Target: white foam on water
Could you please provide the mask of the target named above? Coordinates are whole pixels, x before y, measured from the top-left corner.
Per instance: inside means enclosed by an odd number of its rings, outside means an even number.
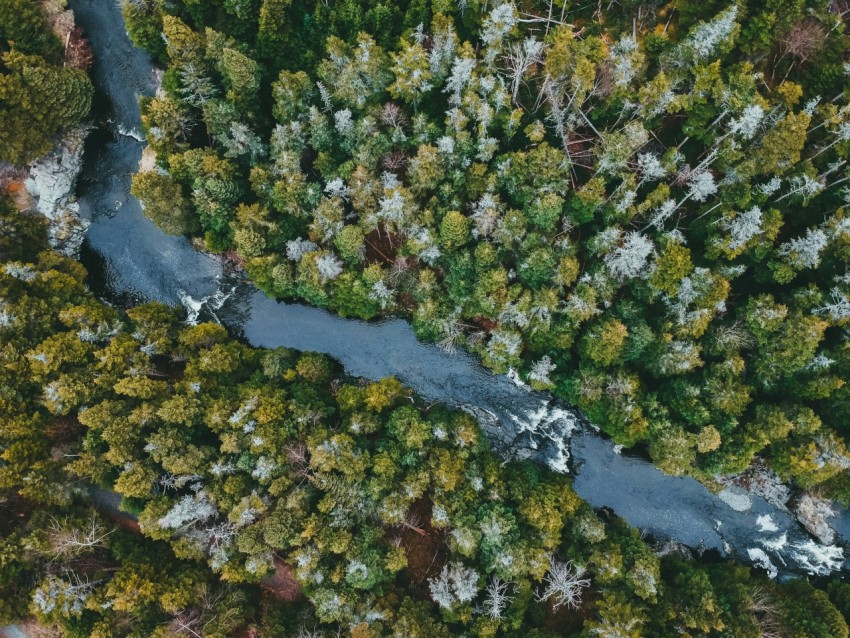
[[[205,302],[206,298],[204,298],[197,300],[187,293],[183,291],[178,291],[181,304],[183,305],[187,312],[187,317],[185,323],[189,325],[197,325],[200,312]]]
[[[233,286],[229,291],[219,289],[211,295],[196,299],[192,296],[183,290],[177,290],[181,303],[187,311],[186,323],[189,325],[197,325],[199,316],[201,311],[205,306],[212,310],[219,310],[233,293],[237,287]]]
[[[787,533],[784,533],[772,540],[764,540],[764,539],[760,541],[764,547],[778,553],[787,545]]]
[[[795,551],[791,552],[800,567],[812,575],[827,575],[842,568],[844,561],[843,548],[833,545],[821,545],[810,539],[804,542],[792,544]]]
[[[566,474],[570,472],[569,464],[570,453],[565,447],[558,447],[554,456],[548,459],[547,462],[548,467],[552,470],[559,473]]]
[[[778,531],[779,528],[777,526],[770,515],[761,515],[757,517],[756,523],[759,527],[759,531],[766,532],[773,532]]]
[[[778,569],[763,550],[758,548],[748,548],[747,552],[749,559],[753,562],[755,566],[759,567],[765,570],[771,579],[775,578],[778,574]]]
[[[237,289],[237,288],[234,284],[227,292],[220,288],[212,295],[204,299],[204,301],[209,308],[214,311],[220,310]],[[218,320],[213,311],[212,315]]]
[[[540,449],[543,443],[553,450],[545,463],[555,471],[563,473],[569,472],[568,462],[570,458],[569,443],[574,432],[581,426],[574,412],[553,405],[548,401],[543,401],[536,410],[529,410],[520,415],[514,414],[509,414],[510,419],[517,425],[517,434],[529,433],[535,449]]]
[[[569,437],[579,426],[578,418],[571,412],[558,407],[551,408],[549,402],[542,402],[538,410],[528,411],[521,415],[509,414],[511,420],[517,424],[519,433],[526,432],[540,435],[554,440],[555,435]]]
[[[123,136],[128,137],[140,142],[146,142],[145,138],[141,132],[136,129],[132,128],[125,127],[123,124],[119,124],[117,128],[118,133]]]

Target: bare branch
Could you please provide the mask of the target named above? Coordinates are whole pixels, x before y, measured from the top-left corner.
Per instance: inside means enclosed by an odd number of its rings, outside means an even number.
[[[577,565],[574,569],[571,561],[563,563],[551,558],[549,570],[543,581],[544,587],[543,591],[537,593],[536,598],[540,603],[554,598],[553,609],[557,609],[563,606],[571,608],[578,608],[581,603],[582,591],[591,585],[590,579],[582,578],[585,569]]]

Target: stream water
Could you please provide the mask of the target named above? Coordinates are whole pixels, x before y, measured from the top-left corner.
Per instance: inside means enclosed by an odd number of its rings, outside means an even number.
[[[130,182],[144,147],[137,98],[155,92],[156,72],[148,57],[130,44],[116,0],[71,0],[70,4],[96,53],[93,75],[98,91],[98,126],[87,142],[84,168],[77,194],[82,214],[91,221],[81,259],[90,271],[90,287],[101,299],[124,306],[154,300],[185,306],[191,320],[216,319],[257,347],[283,346],[326,353],[339,360],[350,374],[374,379],[392,374],[422,396],[464,408],[478,416],[497,451],[510,458],[532,458],[556,470],[573,474],[575,491],[596,508],[607,508],[661,541],[671,540],[698,550],[710,549],[762,567],[772,574],[826,574],[844,567],[845,538],[850,538],[850,518],[844,513],[837,519],[838,545],[826,546],[812,539],[781,504],[772,505],[761,497],[728,491],[719,498],[693,479],[667,476],[645,460],[618,453],[612,443],[595,433],[578,412],[503,376],[490,375],[468,353],[449,354],[417,340],[408,324],[400,319],[374,323],[344,319],[313,307],[275,302],[223,267],[219,259],[196,251],[186,239],[166,235],[145,217],[138,201],[129,194]]]

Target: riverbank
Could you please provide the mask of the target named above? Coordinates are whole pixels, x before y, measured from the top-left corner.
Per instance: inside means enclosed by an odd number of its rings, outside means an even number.
[[[48,221],[48,237],[51,247],[68,257],[78,257],[89,223],[81,218],[78,204],[74,198],[77,181],[82,169],[85,140],[90,130],[90,126],[81,126],[65,133],[50,153],[32,163],[23,182],[23,188],[17,190],[15,199],[20,209],[38,213]]]
[[[45,155],[36,159],[25,168],[11,169],[5,172],[2,186],[6,188],[19,210],[43,216],[48,223],[48,239],[52,248],[69,257],[78,257],[89,224],[80,215],[79,206],[75,200],[77,181],[82,170],[85,141],[91,129],[91,123],[84,123],[62,133],[54,142],[53,148]],[[92,53],[87,41],[78,27],[73,10],[65,9],[64,2],[42,2],[41,7],[47,23],[64,47],[64,65],[85,70],[91,64]]]

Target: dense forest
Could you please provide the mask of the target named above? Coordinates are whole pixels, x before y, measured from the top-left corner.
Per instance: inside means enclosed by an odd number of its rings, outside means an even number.
[[[91,54],[82,35],[58,8],[50,11],[52,29],[47,27],[45,14],[49,9],[29,0],[0,0],[0,164],[22,165],[49,151],[53,147],[54,136],[64,129],[79,124],[90,112],[93,88],[85,71],[91,62]],[[52,3],[64,6],[64,2]]]
[[[569,479],[527,461],[506,463],[493,454],[473,417],[420,401],[391,377],[374,383],[345,377],[337,364],[323,355],[249,348],[216,324],[184,325],[177,310],[156,303],[124,312],[99,302],[85,289],[86,272],[77,262],[48,250],[41,221],[16,213],[4,199],[1,216],[0,321],[0,450],[0,623],[28,617],[64,636],[211,636],[351,637],[530,636],[786,636],[848,637],[850,586],[834,580],[819,591],[803,579],[781,584],[730,562],[692,560],[687,550],[651,545],[619,519],[596,513],[572,491]],[[96,512],[97,485],[121,495],[124,514],[101,502]]]
[[[839,1],[629,2],[581,6],[556,2],[407,1],[406,2],[134,2],[124,5],[130,35],[168,67],[159,94],[144,104],[146,134],[157,163],[133,181],[150,217],[170,232],[201,236],[210,250],[235,253],[253,280],[271,296],[300,299],[360,319],[397,313],[410,319],[418,335],[450,349],[469,348],[497,373],[517,369],[528,383],[570,401],[621,445],[640,445],[665,472],[706,477],[743,471],[758,457],[785,479],[847,501],[850,496],[846,442],[848,353],[845,329],[850,316],[847,276],[850,126],[847,7]]]
[[[211,251],[229,251],[265,291],[366,319],[394,313],[409,317],[420,337],[477,352],[494,371],[518,370],[528,383],[572,401],[618,443],[644,446],[662,470],[702,477],[745,470],[756,457],[802,488],[848,501],[847,400],[847,260],[850,130],[842,5],[796,2],[573,5],[465,0],[223,0],[134,0],[123,5],[130,35],[167,68],[160,93],[143,105],[147,139],[157,163],[135,177],[133,189],[152,218],[169,231],[199,236]],[[773,581],[760,571],[647,538],[607,511],[595,511],[575,494],[568,476],[494,455],[474,417],[419,398],[397,381],[353,379],[333,360],[320,354],[251,348],[215,323],[188,324],[181,311],[158,303],[121,310],[92,296],[81,263],[50,250],[44,222],[0,195],[0,624],[30,621],[38,635],[328,638],[559,637],[849,638],[850,585],[835,579]],[[49,150],[58,132],[81,121],[91,108],[90,57],[80,32],[58,41],[39,2],[0,0],[0,151],[3,161],[20,165]]]

